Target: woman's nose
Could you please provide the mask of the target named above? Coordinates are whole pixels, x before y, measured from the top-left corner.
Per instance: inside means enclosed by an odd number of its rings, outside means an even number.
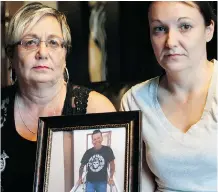
[[[172,48],[177,46],[178,44],[178,36],[177,31],[176,31],[172,29],[168,31],[166,40],[166,44],[165,44],[167,48]]]
[[[38,51],[37,52],[38,58],[47,58],[48,54],[48,47],[45,41],[41,41],[38,46]]]

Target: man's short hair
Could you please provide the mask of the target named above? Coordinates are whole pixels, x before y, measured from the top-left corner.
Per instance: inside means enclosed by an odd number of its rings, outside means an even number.
[[[99,133],[101,133],[102,136],[102,132],[98,129],[96,130],[94,130],[92,134],[93,135]]]

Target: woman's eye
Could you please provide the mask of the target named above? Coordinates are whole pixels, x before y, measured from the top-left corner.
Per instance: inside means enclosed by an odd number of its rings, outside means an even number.
[[[49,45],[54,46],[59,46],[59,42],[56,40],[52,39],[48,41]]]
[[[165,31],[165,28],[163,27],[155,27],[154,30],[158,32],[159,31]]]
[[[187,31],[191,29],[193,27],[191,25],[187,24],[182,24],[180,27],[181,30],[183,31]]]
[[[166,28],[162,26],[157,26],[159,27],[154,27],[153,30],[154,33],[159,33],[166,32]]]
[[[25,45],[28,46],[36,45],[37,43],[37,41],[33,39],[29,40],[27,40],[25,41]]]

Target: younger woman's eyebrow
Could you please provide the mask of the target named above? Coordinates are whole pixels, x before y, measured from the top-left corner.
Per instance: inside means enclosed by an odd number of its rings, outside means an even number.
[[[151,22],[157,22],[162,23],[159,19],[151,19]]]
[[[177,19],[177,23],[178,22],[182,20],[188,20],[186,19],[191,20],[193,20],[189,17],[181,17]],[[156,18],[152,19],[151,18],[151,23],[158,22],[158,23],[162,23],[164,22],[158,19],[154,19]]]
[[[184,19],[193,20],[191,18],[187,17],[180,17],[180,19],[179,17],[177,21],[179,21]]]

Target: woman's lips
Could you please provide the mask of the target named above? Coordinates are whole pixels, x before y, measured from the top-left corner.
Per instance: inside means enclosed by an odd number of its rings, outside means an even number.
[[[166,56],[181,56],[181,54],[169,54]]]
[[[180,58],[180,57],[184,55],[182,54],[167,54],[169,55],[165,55],[165,57],[169,58],[173,58],[171,59],[176,58]]]
[[[49,67],[45,66],[36,66],[32,68],[36,69],[49,69]]]

